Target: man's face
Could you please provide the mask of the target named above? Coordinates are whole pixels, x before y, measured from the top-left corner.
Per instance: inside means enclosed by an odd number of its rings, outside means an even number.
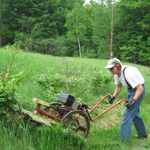
[[[116,66],[111,67],[113,68],[109,68],[109,70],[112,74],[113,75],[117,74],[118,72],[118,70]]]

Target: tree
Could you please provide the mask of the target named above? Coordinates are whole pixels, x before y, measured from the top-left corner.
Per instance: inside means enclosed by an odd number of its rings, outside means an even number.
[[[149,35],[150,27],[149,23],[150,11],[149,6],[150,8],[150,2],[147,0],[144,1],[140,0],[130,0],[132,1],[125,0],[121,0],[116,6],[115,8],[117,16],[117,18],[114,23],[114,31],[116,44],[116,48],[115,51],[118,57],[121,57],[122,59],[136,63],[140,63],[142,64],[149,65],[150,63],[150,54],[149,41],[150,37]],[[116,52],[119,51],[119,53]]]
[[[74,9],[68,13],[65,26],[67,29],[67,38],[70,39],[71,42],[76,43],[77,43],[79,51],[79,56],[82,57],[81,47],[85,44],[83,43],[87,41],[87,37],[86,37],[88,25],[91,24],[91,21],[86,11],[85,7],[84,7],[78,3],[76,3]]]
[[[109,56],[110,41],[111,25],[112,5],[109,4],[109,2],[107,6],[103,1],[99,4],[95,4],[93,5],[94,7],[92,15],[93,21],[92,26],[93,24],[93,34],[92,38],[93,42],[96,47],[97,51],[97,56],[100,58],[108,58]]]
[[[17,35],[24,35],[28,34],[28,39],[31,38],[33,40],[37,38],[54,38],[60,35],[60,36],[65,34],[66,30],[65,26],[64,28],[66,14],[67,14],[68,10],[72,9],[74,4],[75,0],[71,1],[65,0],[62,1],[58,0],[25,0],[27,1],[21,0],[1,0],[5,5],[5,9],[2,20],[3,22],[3,30],[4,34],[3,39],[4,40],[3,45],[5,45],[9,43],[12,44],[14,43],[13,39],[17,40],[19,36]],[[63,2],[65,1],[66,3],[66,8]],[[17,36],[17,39],[14,38]]]
[[[4,9],[3,14],[2,20],[3,24],[3,32],[2,30],[3,38],[3,45],[5,45],[9,43],[11,44],[15,43],[13,41],[15,35],[15,31],[19,30],[20,26],[18,23],[18,19],[24,10],[26,10],[26,8],[25,1],[23,0],[2,0]]]

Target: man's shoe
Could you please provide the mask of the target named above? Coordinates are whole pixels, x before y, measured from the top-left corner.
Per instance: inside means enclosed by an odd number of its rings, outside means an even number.
[[[147,135],[139,136],[140,135],[135,135],[136,138],[147,138]]]

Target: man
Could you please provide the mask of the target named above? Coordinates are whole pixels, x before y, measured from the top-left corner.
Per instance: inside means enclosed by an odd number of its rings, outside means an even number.
[[[147,131],[143,120],[140,113],[139,108],[143,99],[145,95],[146,89],[145,90],[144,80],[143,76],[141,74],[138,69],[132,66],[128,66],[122,65],[120,60],[116,58],[113,58],[108,60],[108,64],[105,68],[109,69],[113,76],[114,74],[115,85],[116,83],[116,88],[112,96],[111,94],[108,102],[112,104],[113,102],[120,92],[122,88],[122,84],[123,85],[128,88],[128,102],[125,104],[126,108],[123,115],[123,119],[121,124],[120,135],[120,139],[129,141],[131,137],[132,131],[132,121],[138,133],[139,134],[135,137],[142,137],[147,138]]]

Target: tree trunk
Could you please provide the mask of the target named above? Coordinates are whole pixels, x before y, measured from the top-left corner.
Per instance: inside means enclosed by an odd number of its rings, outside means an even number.
[[[82,57],[81,53],[80,40],[77,32],[78,20],[78,15],[76,18],[76,34],[78,42],[79,51],[80,59]]]
[[[78,43],[79,51],[80,59],[82,57],[81,53],[80,40],[78,36],[77,39],[78,37]]]

